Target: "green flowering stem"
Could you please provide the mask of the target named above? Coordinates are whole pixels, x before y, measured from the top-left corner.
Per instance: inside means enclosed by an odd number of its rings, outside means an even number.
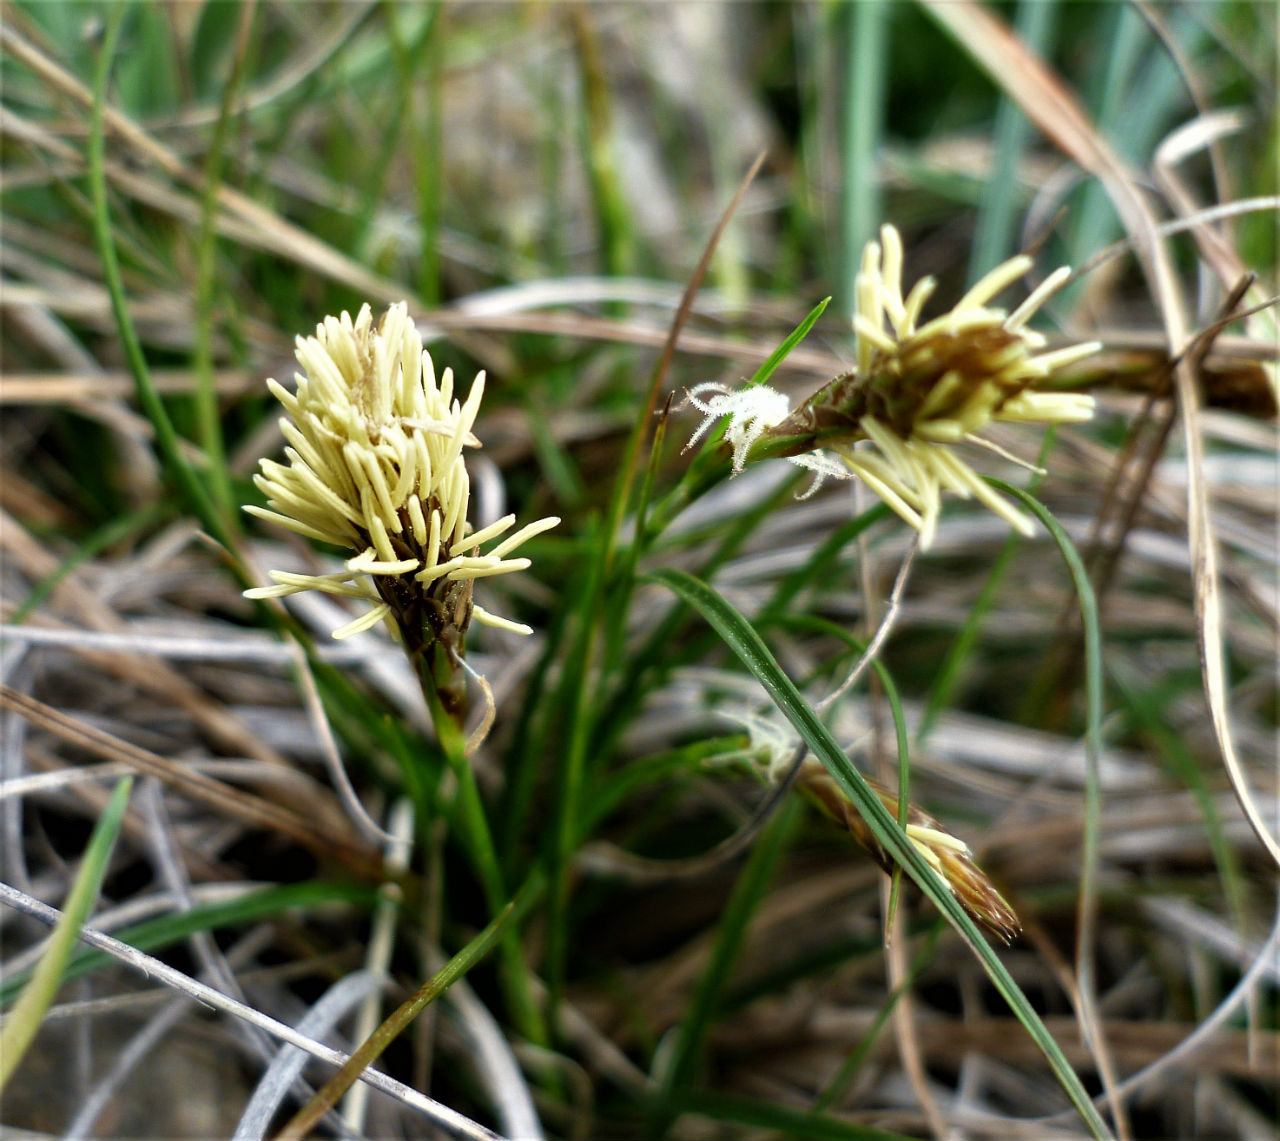
[[[497,851],[473,769],[466,753],[466,738],[462,723],[465,712],[465,695],[461,707],[457,700],[459,690],[465,690],[465,680],[439,642],[430,651],[432,668],[419,674],[423,691],[445,760],[456,781],[455,823],[484,893],[490,915],[499,916],[508,903]],[[519,1032],[533,1043],[546,1044],[547,1037],[541,1014],[534,1000],[517,930],[511,926],[502,935],[498,950],[502,988]]]

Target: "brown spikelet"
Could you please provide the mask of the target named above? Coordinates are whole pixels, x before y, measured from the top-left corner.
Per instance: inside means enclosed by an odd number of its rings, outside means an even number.
[[[1021,925],[1015,912],[974,861],[967,845],[947,832],[935,818],[911,805],[908,809],[907,836],[946,884],[967,912],[1007,944],[1021,932]],[[857,810],[824,767],[814,760],[805,761],[796,785],[858,841],[888,875],[894,873],[895,864]],[[897,818],[898,804],[896,796],[875,781],[867,781],[890,813]]]

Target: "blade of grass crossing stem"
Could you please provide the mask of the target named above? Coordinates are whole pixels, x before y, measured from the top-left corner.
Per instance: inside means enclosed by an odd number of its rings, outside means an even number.
[[[792,798],[784,803],[756,841],[734,887],[719,923],[711,952],[679,1028],[658,1089],[654,1096],[649,1135],[661,1138],[680,1112],[683,1102],[692,1087],[705,1042],[751,918],[764,895],[797,818],[799,802]]]
[[[680,571],[664,568],[645,577],[669,588],[702,614],[751,672],[846,793],[884,849],[921,888],[979,959],[991,980],[1048,1061],[1057,1080],[1096,1138],[1110,1138],[1110,1133],[1076,1074],[1026,997],[970,917],[917,850],[794,685],[746,619],[709,586]]]
[[[132,787],[132,778],[125,778],[115,788],[92,834],[81,865],[66,901],[62,915],[49,939],[47,947],[16,1004],[0,1029],[0,1091],[4,1088],[20,1064],[61,984],[65,968],[79,932],[88,918],[99,892],[127,806]]]
[[[353,1052],[347,1061],[294,1117],[277,1134],[276,1141],[300,1141],[344,1095],[361,1075],[414,1020],[426,1007],[437,999],[455,982],[471,970],[494,946],[507,923],[517,911],[523,911],[542,889],[541,874],[535,873],[516,898],[507,904],[490,923],[412,996],[387,1018],[368,1039]]]
[[[1014,253],[1018,219],[1024,208],[1018,197],[1018,169],[1032,132],[1031,122],[1008,94],[1002,94],[995,121],[993,162],[985,182],[971,252],[968,277],[972,283]],[[1057,0],[1019,0],[1014,29],[1037,55],[1048,56],[1057,21],[1059,6]]]
[[[1094,953],[1098,905],[1098,879],[1101,812],[1100,766],[1103,677],[1101,639],[1096,600],[1087,569],[1069,536],[1050,512],[1031,493],[997,478],[989,482],[1022,502],[1040,519],[1057,545],[1070,574],[1078,599],[1084,635],[1086,708],[1085,752],[1086,772],[1081,877],[1077,918],[1076,969],[1080,1000],[1079,1018],[1084,1039],[1093,1050],[1119,1133],[1129,1135],[1123,1104],[1114,1093],[1116,1082],[1110,1054],[1102,1034],[1102,1020],[1097,1005]]]
[[[888,0],[847,0],[841,9],[844,35],[837,39],[847,54],[846,81],[841,109],[841,245],[838,275],[841,285],[841,303],[846,313],[856,313],[855,281],[864,245],[875,235],[881,214],[877,170],[880,156],[891,6]]]
[[[158,448],[167,470],[198,519],[212,537],[230,551],[235,548],[231,534],[199,477],[180,452],[178,437],[153,382],[129,312],[111,228],[105,172],[105,104],[112,63],[123,22],[134,9],[122,4],[108,8],[106,30],[96,64],[88,148],[88,172],[93,212],[93,226],[106,285],[121,340],[136,386],[140,404],[153,427]]]

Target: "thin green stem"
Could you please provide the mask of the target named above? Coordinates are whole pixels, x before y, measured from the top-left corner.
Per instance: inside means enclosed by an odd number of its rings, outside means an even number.
[[[230,552],[235,550],[234,539],[204,485],[181,452],[178,437],[152,379],[130,315],[111,227],[105,171],[105,105],[112,64],[123,24],[132,7],[122,4],[109,7],[104,39],[96,61],[88,149],[88,174],[93,210],[93,227],[106,285],[124,352],[135,381],[139,401],[155,432],[156,443],[169,476],[209,534]]]
[[[496,846],[472,767],[467,757],[465,735],[453,712],[445,707],[434,672],[422,677],[422,686],[446,763],[456,782],[456,822],[460,827],[460,837],[479,880],[491,915],[497,915],[506,904],[507,897]],[[504,933],[499,950],[500,974],[513,1017],[522,1034],[535,1043],[545,1046],[547,1039],[545,1026],[533,994],[518,932],[513,929]],[[438,659],[444,656],[444,648],[438,645],[434,649]]]
[[[875,234],[881,210],[878,177],[891,7],[887,0],[848,0],[842,11],[848,64],[846,85],[841,108],[841,243],[839,272],[841,305],[847,314],[856,311],[855,279],[863,246]]]
[[[236,100],[242,84],[255,5],[247,2],[241,7],[237,34],[231,60],[231,72],[223,88],[213,137],[206,157],[202,190],[200,226],[196,242],[197,260],[194,361],[196,384],[194,397],[199,441],[209,461],[208,473],[212,502],[229,529],[235,530],[238,517],[227,464],[214,374],[213,343],[218,273],[217,260],[217,226],[224,157]]]

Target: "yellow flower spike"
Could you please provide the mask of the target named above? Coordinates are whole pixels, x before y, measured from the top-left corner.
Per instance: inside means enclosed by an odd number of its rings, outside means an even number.
[[[827,478],[860,478],[912,527],[921,532],[921,549],[927,549],[935,535],[944,489],[977,499],[1022,532],[1031,533],[1032,521],[986,484],[952,446],[961,443],[989,444],[980,434],[991,422],[1076,423],[1093,417],[1092,396],[1043,390],[1056,372],[1101,349],[1096,341],[1045,352],[1045,337],[1025,326],[1071,275],[1066,267],[1054,271],[1011,314],[990,305],[996,296],[1028,272],[1033,262],[1024,255],[1013,257],[984,276],[947,312],[922,324],[919,316],[935,285],[931,277],[920,280],[904,298],[902,240],[893,226],[883,226],[879,238],[865,246],[855,287],[857,310],[852,319],[857,339],[856,369],[831,381],[792,413],[784,396],[763,386],[733,393],[719,385],[700,385],[689,396],[705,417],[690,443],[702,437],[722,415],[733,417],[727,439],[733,445],[735,474],[756,454],[781,456],[815,473],[808,496]]]
[[[466,518],[470,487],[463,449],[480,445],[472,430],[484,391],[484,374],[478,375],[464,403],[453,399],[453,372],[446,370],[437,386],[435,370],[403,303],[391,306],[375,327],[369,305],[363,306],[354,321],[347,312],[321,321],[314,336],[297,339],[297,393],[269,379],[267,385],[289,416],[281,421],[287,465],[263,459],[255,482],[267,498],[268,507],[247,506],[245,511],[303,535],[354,551],[342,573],[313,575],[271,571],[274,585],[245,591],[249,598],[277,597],[309,589],[370,602],[371,608],[333,632],[334,638],[346,638],[386,620],[415,657],[439,641],[459,656],[471,620],[521,634],[531,629],[473,606],[471,595],[475,579],[525,570],[530,560],[504,557],[526,540],[559,523],[554,516],[524,526],[486,553],[481,548],[513,527],[513,515],[472,534]]]

